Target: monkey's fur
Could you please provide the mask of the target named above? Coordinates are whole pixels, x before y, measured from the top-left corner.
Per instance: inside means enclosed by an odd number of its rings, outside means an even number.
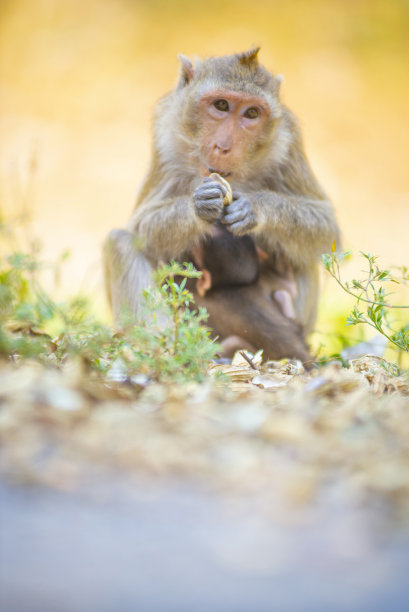
[[[202,140],[209,134],[201,115],[201,101],[214,92],[227,95],[257,96],[270,110],[262,131],[237,154],[232,150],[234,173],[229,180],[236,195],[236,209],[242,207],[240,224],[232,222],[235,212],[227,213],[221,220],[236,235],[249,234],[257,246],[268,255],[261,268],[260,282],[266,285],[278,262],[284,260],[293,272],[296,289],[294,303],[297,320],[307,334],[315,323],[318,294],[318,262],[320,254],[330,251],[332,243],[339,240],[339,229],[331,203],[313,174],[305,154],[298,122],[294,115],[279,99],[280,79],[274,76],[258,63],[257,48],[248,52],[198,61],[194,67],[188,59],[181,57],[182,67],[179,81],[175,89],[160,100],[155,110],[152,161],[133,213],[126,230],[112,230],[105,243],[105,256],[107,284],[115,319],[120,322],[122,309],[138,313],[142,292],[150,283],[152,270],[161,262],[173,259],[184,261],[212,230],[213,225],[203,216],[203,203],[197,194],[204,184],[200,172],[204,164]],[[285,339],[286,332],[280,321],[276,325],[274,310],[265,325],[266,333],[277,346],[277,357],[292,356],[291,339]],[[245,306],[249,341],[260,349],[259,336],[252,337],[252,322],[261,315],[259,301],[253,300],[254,308]],[[249,292],[237,287],[234,292],[234,310],[239,314],[241,307],[241,297]],[[211,313],[212,323],[222,338],[228,335],[223,317],[215,321]],[[203,304],[212,308],[210,298]],[[230,208],[234,211],[234,201]]]
[[[203,297],[197,294],[195,298],[197,306],[205,306],[209,315],[208,324],[213,331],[213,337],[222,339],[222,357],[232,357],[235,351],[244,348],[254,352],[259,348],[263,348],[263,358],[268,359],[277,359],[288,357],[299,359],[309,367],[312,360],[305,342],[301,325],[295,320],[286,317],[279,306],[270,295],[273,285],[269,281],[269,287],[263,286],[262,280],[261,283],[239,286],[228,286],[217,289],[212,289]]]
[[[308,364],[311,360],[301,327],[294,317],[293,297],[296,289],[289,270],[280,265],[275,273],[263,269],[263,263],[252,239],[247,235],[236,237],[221,225],[217,224],[213,233],[205,238],[200,246],[195,248],[192,254],[192,260],[196,267],[202,271],[202,278],[198,280],[188,279],[186,287],[195,294],[196,306],[205,306],[209,314],[208,324],[213,331],[213,338],[223,338],[221,356],[231,358],[236,350],[245,348],[254,352],[261,346],[264,350],[264,357],[274,359],[288,354]]]
[[[253,240],[247,235],[236,237],[221,224],[215,224],[213,233],[206,236],[201,244],[192,251],[194,266],[200,270],[206,270],[210,276],[211,289],[235,285],[247,285],[255,283],[259,276],[259,256]]]

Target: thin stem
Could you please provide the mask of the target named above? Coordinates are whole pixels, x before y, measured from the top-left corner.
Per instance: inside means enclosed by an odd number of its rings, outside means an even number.
[[[330,274],[337,282],[343,289],[344,291],[359,301],[362,301],[371,305],[378,305],[393,309],[408,309],[409,305],[391,305],[362,297],[362,295],[358,295],[346,287],[342,282],[339,275],[338,277],[330,268],[328,270]]]

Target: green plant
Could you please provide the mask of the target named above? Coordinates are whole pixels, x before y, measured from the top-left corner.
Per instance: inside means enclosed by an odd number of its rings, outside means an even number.
[[[394,292],[390,290],[394,284],[408,288],[409,274],[407,267],[396,268],[397,273],[393,274],[390,270],[384,269],[379,266],[377,257],[361,252],[362,257],[366,260],[366,267],[363,278],[350,281],[344,281],[341,276],[340,267],[340,262],[351,254],[349,253],[334,253],[322,255],[322,260],[325,268],[343,289],[347,293],[355,299],[355,304],[351,313],[347,319],[347,325],[365,324],[373,328],[382,335],[395,347],[401,352],[409,353],[409,322],[403,324],[392,318],[391,313],[399,309],[408,309],[409,305],[399,305],[391,303],[390,299]]]
[[[204,309],[194,310],[193,305],[193,295],[186,288],[187,279],[199,278],[201,273],[195,270],[192,264],[181,265],[175,262],[158,269],[154,277],[154,286],[145,292],[144,299],[145,317],[128,325],[121,332],[116,332],[98,320],[93,314],[87,297],[79,296],[64,302],[57,302],[44,290],[40,280],[41,271],[47,266],[40,260],[38,246],[28,253],[17,250],[10,253],[4,247],[0,254],[0,354],[13,359],[36,358],[44,362],[60,365],[73,356],[80,357],[88,368],[108,376],[114,367],[122,378],[128,378],[140,373],[159,380],[176,379],[203,379],[209,360],[215,356],[218,346],[211,340],[209,331],[204,325],[208,315]],[[0,238],[5,230],[4,225],[0,230]]]
[[[191,263],[180,264],[176,262],[172,262],[159,268],[154,275],[156,289],[145,292],[145,297],[148,305],[158,305],[158,298],[168,312],[164,313],[168,320],[167,326],[161,331],[162,339],[165,339],[166,353],[181,367],[190,369],[194,363],[192,371],[196,371],[199,364],[207,363],[216,354],[218,347],[210,339],[210,330],[202,325],[209,318],[205,308],[193,309],[194,299],[192,293],[186,289],[187,280],[200,278],[202,273],[196,270]],[[180,285],[177,277],[181,277]]]
[[[154,286],[144,292],[144,315],[137,322],[127,326],[116,337],[116,344],[111,354],[110,362],[114,358],[116,366],[131,373],[144,373],[157,379],[190,379],[203,380],[209,361],[215,356],[219,347],[210,337],[210,331],[204,324],[208,317],[206,310],[202,308],[196,310],[193,306],[194,302],[192,293],[186,289],[187,279],[199,278],[201,274],[190,264],[172,262],[159,268],[154,275]]]

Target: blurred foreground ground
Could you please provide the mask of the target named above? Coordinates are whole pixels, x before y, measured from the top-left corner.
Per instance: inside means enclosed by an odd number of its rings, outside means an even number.
[[[3,612],[152,612],[204,612],[210,610],[217,612],[317,612],[406,612],[408,595],[409,536],[397,533],[386,535],[377,514],[324,498],[319,506],[300,517],[279,521],[272,520],[270,513],[275,508],[267,507],[255,496],[229,500],[191,485],[174,482],[153,486],[145,482],[125,481],[116,475],[104,474],[85,492],[70,494],[0,485],[0,497],[5,525],[1,532],[0,603]]]
[[[334,364],[307,374],[297,362],[272,362],[256,370],[238,356],[234,366],[212,366],[231,376],[229,384],[208,379],[205,383],[170,384],[89,376],[76,361],[59,370],[32,363],[3,367],[0,372],[0,505],[1,509],[0,604],[3,612],[68,612],[154,610],[286,611],[333,610],[341,612],[401,612],[407,608],[409,557],[409,452],[408,441],[409,379],[391,375],[375,357],[358,359],[346,370]]]

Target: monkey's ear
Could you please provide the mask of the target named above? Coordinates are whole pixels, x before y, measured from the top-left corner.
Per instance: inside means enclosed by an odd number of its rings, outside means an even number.
[[[242,65],[255,66],[259,65],[258,64],[258,57],[257,57],[260,50],[260,47],[252,47],[251,49],[245,52],[238,54],[237,57],[239,61]]]
[[[179,82],[177,87],[181,88],[189,84],[192,79],[194,75],[194,68],[192,62],[185,56],[179,53],[178,58],[181,63],[181,70]]]
[[[282,74],[278,74],[275,78],[275,83],[277,92],[278,92],[280,88],[283,81],[283,76]]]

